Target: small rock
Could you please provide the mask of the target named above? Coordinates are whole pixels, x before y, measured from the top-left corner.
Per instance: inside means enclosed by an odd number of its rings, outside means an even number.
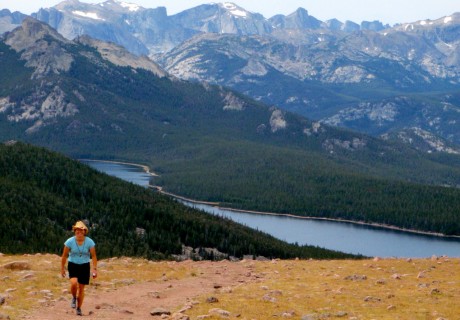
[[[230,312],[222,309],[215,308],[210,310],[209,311],[209,312],[212,316],[212,314],[217,315],[223,317],[230,317]]]
[[[281,315],[281,317],[288,318],[292,317],[296,315],[295,311],[285,311],[287,312],[283,312]]]
[[[156,292],[151,291],[153,292],[149,292],[148,295],[149,296],[153,298],[159,299],[160,297],[160,293],[155,291]]]
[[[133,314],[135,313],[129,310],[123,309],[125,310],[121,310],[120,313],[127,314]]]
[[[206,302],[209,303],[217,303],[219,300],[215,297],[210,297],[206,299]]]
[[[3,305],[4,304],[6,299],[4,298],[6,297],[0,296],[0,305]]]
[[[278,300],[276,298],[269,295],[270,294],[265,294],[267,295],[264,295],[262,299],[265,301],[271,302],[274,303]]]
[[[175,313],[171,316],[171,320],[190,320],[190,317],[184,314],[179,313]]]
[[[25,275],[20,279],[23,280],[28,280],[34,278],[34,274],[32,273],[30,273]]]
[[[156,308],[152,310],[151,309],[150,314],[153,316],[172,315],[170,311],[163,308]]]
[[[345,280],[358,281],[362,281],[367,279],[367,276],[365,275],[358,275],[354,274],[356,275],[352,275],[345,277]]]
[[[393,310],[397,308],[393,305],[389,305],[387,308],[387,310]]]
[[[344,311],[340,311],[336,313],[335,316],[338,317],[344,317],[348,315],[348,313]]]
[[[381,299],[377,297],[367,296],[364,298],[365,303],[366,302],[380,302],[381,300]]]
[[[431,290],[430,294],[432,295],[441,294],[441,291],[439,289],[435,288]]]

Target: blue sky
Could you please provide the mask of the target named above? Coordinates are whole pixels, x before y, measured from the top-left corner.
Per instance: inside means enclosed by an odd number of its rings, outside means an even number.
[[[440,18],[460,11],[460,0],[282,0],[236,0],[230,1],[249,11],[261,13],[267,18],[279,13],[286,15],[294,12],[297,8],[302,7],[308,10],[309,14],[321,20],[336,18],[342,21],[349,20],[359,23],[364,20],[370,21],[377,20],[391,24],[409,22],[420,20]],[[146,8],[166,7],[170,15],[201,4],[221,1],[185,0],[122,0],[124,1],[138,4]],[[0,7],[29,14],[36,11],[41,7],[46,8],[56,5],[61,0],[0,0]],[[105,0],[79,0],[83,2],[101,3]]]

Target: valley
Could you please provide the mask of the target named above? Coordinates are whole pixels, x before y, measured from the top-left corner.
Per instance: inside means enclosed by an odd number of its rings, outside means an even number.
[[[289,318],[311,320],[331,318],[364,319],[455,319],[458,315],[459,281],[458,240],[460,236],[460,36],[460,12],[435,19],[388,25],[375,21],[318,20],[302,7],[289,14],[266,17],[231,3],[203,4],[169,16],[165,7],[149,8],[114,0],[97,3],[66,0],[28,15],[0,9],[0,276],[0,319],[72,319],[76,316],[69,306],[68,282],[57,272],[63,240],[72,235],[71,226],[78,220],[84,220],[97,243],[100,277],[89,286],[84,315],[91,319],[144,319],[152,316],[175,320],[227,318],[250,319]],[[127,182],[95,170],[76,159],[135,164],[152,175]],[[140,180],[155,184],[160,193],[138,185]],[[171,196],[195,200],[189,206]],[[324,222],[334,227],[327,231],[319,225]]]
[[[49,148],[76,158],[104,159],[143,163],[159,174],[157,183],[165,191],[201,201],[216,202],[230,208],[302,215],[307,211],[309,216],[376,223],[450,235],[459,235],[457,188],[460,180],[460,156],[442,152],[426,153],[397,142],[384,140],[361,133],[329,126],[254,100],[219,86],[181,81],[171,76],[155,72],[152,63],[148,69],[141,68],[134,56],[125,66],[114,65],[112,56],[130,57],[123,48],[103,45],[87,39],[67,40],[50,27],[29,17],[23,21],[23,26],[4,36],[1,46],[1,62],[6,71],[1,74],[0,136],[3,141],[18,140]]]

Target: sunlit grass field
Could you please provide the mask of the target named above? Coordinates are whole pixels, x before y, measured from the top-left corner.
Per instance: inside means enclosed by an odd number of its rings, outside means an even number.
[[[261,280],[251,284],[234,288],[231,293],[223,293],[216,296],[220,302],[211,307],[222,309],[241,319],[274,319],[279,318],[308,319],[326,319],[330,318],[363,319],[460,319],[460,259],[441,258],[409,260],[393,259],[354,261],[291,261],[253,262],[256,269],[261,275]],[[209,314],[210,306],[200,302],[188,314],[193,320],[199,315]],[[218,315],[209,319],[221,319]]]

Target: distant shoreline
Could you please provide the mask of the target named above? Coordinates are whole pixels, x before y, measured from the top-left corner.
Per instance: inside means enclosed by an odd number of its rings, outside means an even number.
[[[361,221],[348,220],[344,219],[337,219],[324,217],[306,216],[295,215],[293,214],[268,212],[249,210],[237,209],[226,207],[221,207],[219,202],[209,202],[192,199],[172,193],[164,191],[161,186],[153,185],[149,183],[147,188],[155,189],[160,193],[171,197],[192,203],[197,204],[210,205],[222,210],[253,214],[277,216],[281,216],[300,219],[311,220],[316,220],[347,223],[392,230],[410,233],[432,236],[436,236],[442,238],[448,238],[459,239],[460,236],[452,235],[447,235],[440,233],[409,229],[399,227],[390,225],[375,223],[369,223]],[[105,160],[83,159],[78,159],[82,161],[107,162],[112,163],[129,165],[142,168],[146,173],[152,176],[158,177],[159,175],[151,171],[148,166],[139,164],[126,162]]]

